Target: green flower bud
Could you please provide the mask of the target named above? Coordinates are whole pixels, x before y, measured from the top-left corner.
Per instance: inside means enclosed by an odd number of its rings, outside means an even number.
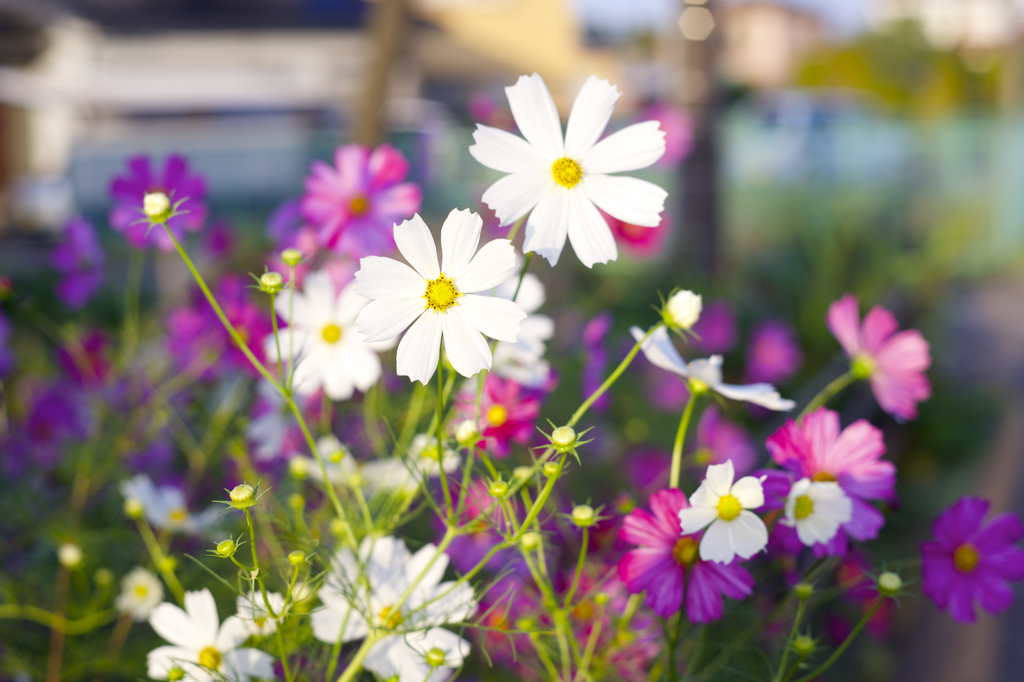
[[[287,266],[294,267],[302,261],[302,254],[298,249],[290,248],[282,251],[281,254],[281,259]]]
[[[814,640],[810,637],[805,635],[800,635],[795,638],[793,645],[793,649],[796,654],[801,657],[807,657],[813,653],[815,646]]]
[[[666,303],[662,313],[663,321],[671,327],[688,330],[698,321],[702,311],[702,297],[688,290],[680,290],[673,294]]]
[[[94,579],[97,585],[105,587],[110,585],[114,579],[114,574],[108,569],[102,568],[97,570],[94,575]]]
[[[517,620],[516,625],[517,629],[525,631],[532,631],[535,626],[534,620],[529,618],[521,618]]]
[[[852,362],[851,371],[858,380],[864,380],[869,378],[873,375],[877,368],[877,363],[870,355],[862,354],[855,357]]]
[[[902,579],[898,574],[891,572],[884,572],[878,577],[877,584],[878,590],[881,595],[889,597],[896,596],[902,587]]]
[[[185,671],[179,667],[174,667],[169,670],[167,679],[171,682],[179,682],[184,679],[185,675]]]
[[[573,510],[571,516],[572,520],[577,526],[582,528],[592,526],[596,521],[596,514],[593,508],[588,505],[578,505]]]
[[[76,543],[62,543],[58,549],[58,560],[61,565],[67,568],[72,569],[77,567],[82,563],[83,555],[81,548]]]
[[[521,545],[523,550],[528,551],[534,550],[539,544],[541,539],[539,533],[530,531],[530,532],[524,533],[520,540]]]
[[[550,477],[557,476],[559,472],[559,467],[558,463],[549,461],[543,465],[542,470],[545,476]]]
[[[332,518],[329,524],[330,530],[332,534],[340,536],[345,533],[346,524],[340,518],[336,517]]]
[[[281,274],[276,272],[270,271],[263,274],[259,279],[260,288],[264,293],[273,294],[279,293],[283,287],[283,278]]]
[[[243,483],[237,486],[230,491],[231,506],[241,510],[247,509],[255,505],[255,491],[253,487]]]
[[[532,476],[533,472],[532,468],[527,466],[519,466],[514,469],[513,474],[514,479],[518,482],[522,482],[528,480]]]
[[[427,651],[425,657],[426,662],[433,668],[435,668],[443,665],[447,656],[444,651],[436,647],[434,647]]]
[[[794,593],[798,599],[805,600],[809,598],[813,594],[814,588],[812,584],[801,582],[794,587]]]
[[[127,516],[133,519],[138,519],[142,518],[144,511],[144,505],[140,500],[133,498],[127,498],[124,503],[124,511]]]
[[[216,554],[223,558],[230,558],[235,554],[237,547],[235,542],[231,539],[227,539],[220,542],[216,545]]]
[[[493,481],[489,484],[489,494],[493,497],[501,499],[508,495],[509,487],[508,483],[500,479]]]
[[[555,429],[551,435],[551,441],[556,450],[563,452],[570,450],[575,446],[577,439],[576,433],[572,427],[568,426],[562,426]]]
[[[301,512],[305,507],[306,502],[303,496],[297,493],[289,496],[288,500],[288,504],[293,510],[297,512]]]
[[[295,550],[288,554],[288,560],[293,566],[297,566],[302,564],[305,562],[306,558],[305,554],[299,550]]]
[[[606,604],[609,600],[609,595],[603,591],[596,594],[594,598],[595,603],[600,606]]]

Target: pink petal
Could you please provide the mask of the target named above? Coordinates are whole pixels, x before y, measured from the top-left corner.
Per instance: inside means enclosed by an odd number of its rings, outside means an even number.
[[[984,527],[973,538],[972,543],[979,551],[982,556],[998,552],[1015,543],[1024,537],[1024,527],[1016,516],[1012,514],[1004,513],[992,517]]]
[[[962,623],[973,623],[976,619],[974,604],[975,581],[971,577],[955,573],[949,593],[948,606],[951,617],[956,621]]]
[[[841,527],[845,532],[858,541],[864,541],[876,538],[885,521],[884,517],[879,510],[872,505],[857,497],[851,497],[852,507],[852,519]]]
[[[371,202],[371,211],[377,216],[387,222],[398,222],[409,218],[420,210],[422,199],[422,193],[420,187],[414,183],[404,183],[380,191],[373,195]]]
[[[409,171],[410,165],[402,153],[388,144],[382,144],[376,148],[370,156],[368,165],[369,179],[369,192],[375,192],[404,180]]]
[[[956,503],[942,513],[935,521],[932,528],[934,537],[946,548],[951,551],[960,545],[973,539],[990,507],[990,503],[984,499],[975,497],[963,496]]]
[[[711,564],[702,561],[696,564],[691,568],[689,585],[687,590],[686,605],[687,616],[691,622],[706,623],[721,618],[723,611],[723,600],[714,575],[708,568]]]
[[[880,306],[874,306],[865,317],[861,331],[861,346],[870,355],[875,356],[886,339],[894,333],[899,327],[898,323],[890,311]]]
[[[861,350],[859,328],[859,305],[856,297],[851,294],[846,294],[838,301],[832,303],[829,308],[827,316],[828,327],[850,357],[857,355]]]
[[[1007,579],[1017,581],[1024,579],[1024,550],[1016,546],[1010,546],[1000,551],[981,556],[981,565]]]
[[[631,593],[638,593],[647,590],[646,603],[659,615],[666,617],[678,612],[682,601],[684,570],[675,561],[670,551],[647,548],[642,548],[628,551],[619,562],[618,568],[619,575]]]
[[[663,489],[652,494],[649,501],[653,513],[657,516],[663,528],[669,529],[678,537],[681,531],[678,513],[681,509],[685,509],[690,506],[685,496],[680,489]]]
[[[623,525],[619,532],[619,537],[627,542],[647,547],[657,547],[670,550],[681,536],[678,529],[678,519],[675,530],[668,524],[643,509],[638,508],[633,510],[623,521]]]
[[[701,570],[712,574],[719,590],[726,596],[733,599],[742,599],[752,594],[755,582],[751,574],[737,562],[729,564],[721,564],[714,562],[701,562]]]
[[[370,153],[368,149],[360,145],[345,145],[337,148],[335,152],[335,165],[337,172],[338,187],[347,197],[362,193],[368,193],[368,187],[367,166]]]
[[[802,476],[811,477],[816,472],[813,466],[814,462],[800,426],[794,421],[790,419],[771,436],[766,440],[766,446],[774,461],[784,467]]]
[[[846,491],[851,494],[872,499],[882,499],[891,497],[895,481],[895,466],[890,462],[879,459],[885,454],[886,449],[882,432],[865,420],[858,420],[843,430],[822,461],[822,468],[835,476]]]

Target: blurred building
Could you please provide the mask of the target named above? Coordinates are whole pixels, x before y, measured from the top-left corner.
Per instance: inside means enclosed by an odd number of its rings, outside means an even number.
[[[820,45],[824,38],[823,24],[819,16],[783,3],[757,1],[724,5],[719,13],[722,35],[721,69],[726,77],[737,83],[755,88],[779,88],[791,83],[798,64],[803,57]]]
[[[1024,4],[1018,0],[878,0],[873,6],[873,23],[878,26],[904,21],[914,21],[920,25],[924,34],[931,44],[940,49],[983,50],[1004,47],[1018,39],[1024,22]]]

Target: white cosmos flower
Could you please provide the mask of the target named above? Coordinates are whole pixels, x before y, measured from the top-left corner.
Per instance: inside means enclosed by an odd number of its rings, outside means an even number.
[[[767,529],[760,517],[748,510],[757,508],[765,504],[762,483],[758,478],[747,476],[734,483],[735,472],[732,461],[728,460],[722,464],[709,466],[704,480],[690,499],[691,507],[678,511],[683,534],[688,535],[708,527],[700,541],[699,552],[702,560],[729,563],[737,556],[748,559],[766,547],[768,539]]]
[[[652,183],[635,178],[608,175],[645,168],[659,159],[665,151],[664,133],[656,120],[635,124],[598,141],[606,127],[620,94],[615,86],[592,76],[585,82],[572,107],[564,139],[556,106],[542,78],[537,74],[520,77],[515,85],[505,88],[513,116],[525,139],[495,128],[479,125],[474,133],[475,144],[468,149],[479,162],[488,167],[508,174],[486,190],[481,199],[497,213],[502,225],[512,224],[531,211],[525,230],[524,252],[536,251],[553,265],[557,264],[567,236],[579,260],[588,267],[617,258],[617,248],[611,230],[597,208],[629,224],[651,227],[659,226],[667,192]]]
[[[413,439],[408,451],[408,464],[417,473],[424,477],[430,477],[439,476],[442,468],[446,474],[456,471],[462,463],[457,451],[445,448],[443,459],[439,456],[436,437],[418,433]]]
[[[261,592],[251,592],[246,596],[238,595],[237,600],[237,617],[242,620],[250,635],[265,636],[272,634],[276,631],[277,624],[275,620],[269,616]],[[285,605],[285,597],[275,592],[268,592],[267,598],[274,613],[280,616]]]
[[[689,380],[692,389],[696,383],[705,389],[709,389],[727,398],[749,402],[775,411],[789,411],[796,405],[793,401],[782,398],[772,385],[765,383],[745,385],[735,385],[723,383],[721,370],[722,356],[714,355],[709,358],[695,360],[688,363],[682,358],[671,341],[667,329],[662,326],[653,332],[647,340],[642,343],[641,349],[652,364]],[[635,340],[639,342],[644,338],[645,332],[638,327],[633,326],[630,331]]]
[[[548,316],[535,313],[545,302],[544,286],[536,275],[528,273],[524,276],[517,296],[516,289],[519,284],[519,274],[515,273],[494,290],[497,296],[511,300],[515,294],[515,301],[528,315],[521,323],[520,331],[516,343],[499,342],[495,349],[492,371],[527,387],[538,388],[547,384],[550,376],[550,365],[544,358],[546,351],[546,342],[552,338],[555,330],[553,320]]]
[[[351,283],[337,293],[329,273],[322,271],[306,276],[303,291],[294,293],[294,301],[289,302],[289,296],[277,296],[275,307],[278,315],[289,324],[293,331],[284,330],[279,333],[281,351],[287,363],[289,356],[289,344],[294,343],[294,351],[299,357],[294,373],[294,386],[301,393],[307,395],[314,393],[320,388],[333,400],[345,400],[351,397],[355,389],[365,392],[376,383],[383,370],[376,350],[385,350],[388,344],[367,344],[355,325],[356,318],[368,301],[356,292],[356,283]],[[277,360],[277,343],[271,334],[264,343],[269,358]],[[294,340],[289,339],[289,333],[294,333]]]
[[[370,497],[379,493],[388,493],[396,490],[409,494],[415,492],[418,487],[418,482],[410,468],[401,457],[386,457],[365,462],[360,469],[360,474],[367,493]]]
[[[122,579],[121,592],[116,600],[116,606],[119,611],[130,615],[137,621],[146,620],[152,611],[163,599],[163,590],[162,585],[157,577],[143,568],[137,566]]]
[[[476,611],[477,604],[471,587],[467,583],[440,582],[448,564],[448,556],[430,543],[411,555],[401,540],[391,537],[366,537],[359,548],[359,559],[347,548],[340,549],[319,596],[324,606],[312,614],[313,634],[319,641],[332,644],[360,639],[369,633],[368,617],[374,626],[392,631],[375,643],[367,655],[365,667],[386,680],[397,674],[400,682],[423,682],[428,678],[442,682],[461,662],[470,649],[469,643],[440,626],[463,622]],[[444,654],[442,665],[432,670],[427,658],[440,656],[433,648]],[[422,578],[403,604],[398,604],[401,598],[422,573]]]
[[[515,342],[525,314],[519,306],[505,299],[476,294],[493,289],[515,270],[515,252],[509,240],[493,240],[477,251],[483,222],[478,215],[467,210],[452,210],[441,229],[443,267],[439,266],[434,240],[426,225],[418,215],[394,227],[395,240],[399,250],[412,267],[386,257],[368,257],[361,259],[361,268],[356,274],[358,293],[372,300],[359,314],[355,323],[368,341],[388,341],[409,327],[397,349],[397,374],[427,384],[436,369],[442,335],[450,364],[462,375],[468,377],[491,367],[492,359],[490,349],[483,335],[502,341]]]
[[[273,663],[275,659],[269,654],[252,648],[239,648],[251,636],[245,623],[236,616],[229,617],[221,625],[214,600],[208,589],[186,593],[184,599],[185,609],[165,602],[155,608],[149,618],[150,624],[159,636],[172,644],[152,650],[147,657],[149,678],[168,679],[171,670],[177,668],[183,670],[187,679],[202,682],[223,679],[243,682],[252,677],[262,679],[274,677]]]
[[[122,481],[118,486],[125,499],[135,499],[143,505],[145,517],[153,527],[174,532],[182,532],[193,535],[201,533],[215,523],[221,509],[213,505],[199,514],[192,514],[188,511],[185,495],[181,489],[171,486],[163,486],[157,487],[146,474],[138,474],[133,479]]]
[[[802,543],[809,546],[819,543],[827,543],[835,536],[842,524],[849,522],[852,515],[852,502],[836,482],[818,482],[805,478],[793,483],[785,505],[785,517],[781,520],[785,525],[796,528],[797,534]]]

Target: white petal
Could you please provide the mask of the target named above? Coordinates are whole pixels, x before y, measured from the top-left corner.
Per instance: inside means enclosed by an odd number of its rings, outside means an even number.
[[[370,302],[370,299],[359,294],[356,290],[357,282],[352,282],[347,285],[341,290],[336,299],[334,309],[335,323],[344,327],[350,325],[355,319],[363,307]],[[417,281],[423,281],[418,276]]]
[[[636,170],[648,167],[662,157],[666,148],[664,132],[660,130],[658,121],[648,121],[628,126],[600,141],[582,157],[581,164],[586,172],[596,174],[604,174]]]
[[[236,648],[243,644],[249,636],[249,629],[245,621],[237,616],[229,616],[221,626],[218,634],[216,640],[215,648],[222,652],[225,652]]]
[[[435,280],[440,274],[435,244],[429,229],[417,213],[412,219],[404,221],[394,227],[394,237],[398,249],[412,267],[426,280]]]
[[[481,333],[473,326],[459,306],[450,309],[441,316],[446,355],[455,370],[464,377],[472,377],[482,370],[490,368],[492,359],[490,350]]]
[[[362,638],[368,634],[368,627],[363,616],[339,593],[324,587],[318,595],[325,606],[311,613],[311,623],[314,636],[319,640],[329,644],[333,644],[340,640],[344,642]]]
[[[690,498],[691,507],[706,508],[714,510],[717,516],[717,508],[721,496],[712,491],[711,486],[705,478]]]
[[[358,331],[366,342],[380,342],[392,339],[416,320],[426,309],[425,299],[421,298],[387,298],[372,301],[361,310],[355,321]]]
[[[401,298],[422,295],[426,286],[426,280],[409,266],[391,258],[372,256],[360,259],[360,270],[355,273],[355,290],[359,295],[371,299],[397,297]],[[287,297],[278,297],[279,301]]]
[[[431,628],[424,631],[411,633],[406,636],[406,640],[410,647],[419,652],[425,652],[432,648],[438,648],[445,652],[445,668],[456,668],[462,665],[463,661],[470,651],[470,644],[453,632],[442,628]]]
[[[413,653],[404,642],[402,637],[391,635],[383,638],[372,646],[364,662],[364,667],[369,671],[376,674],[380,679],[389,680],[398,675],[399,682],[403,682],[402,677],[402,671],[406,666],[401,656],[394,656],[391,649],[399,649],[406,652]],[[425,672],[420,678],[420,682],[425,681],[429,667],[424,664]]]
[[[604,263],[617,259],[617,247],[608,224],[591,201],[582,192],[568,192],[570,206],[569,210],[568,237],[577,256],[584,265],[591,267],[596,263]]]
[[[768,532],[764,523],[756,514],[743,509],[738,517],[726,523],[732,538],[732,545],[736,554],[744,559],[748,559],[764,549],[768,541]]]
[[[147,673],[150,678],[168,680],[170,670],[176,667],[182,667],[182,663],[191,662],[196,658],[197,650],[173,646],[161,646],[149,652],[147,656]]]
[[[820,482],[815,484],[812,499],[814,503],[814,513],[820,512],[835,519],[840,523],[846,523],[850,521],[852,514],[852,502],[839,485],[833,482]]]
[[[459,623],[467,621],[477,610],[477,603],[472,586],[467,583],[457,583],[453,581],[440,584],[433,588],[426,600],[428,604],[422,611],[421,623],[439,625],[447,623]]]
[[[505,299],[476,295],[466,295],[459,298],[458,305],[472,322],[473,326],[488,337],[502,341],[515,342],[520,331],[522,321],[527,317],[525,312],[516,304]]]
[[[528,314],[535,312],[542,306],[546,299],[545,289],[539,278],[532,273],[526,273],[522,278],[521,286],[519,272],[515,273],[500,284],[494,292],[496,296],[511,300],[518,286],[519,291],[515,298],[515,302]]]
[[[711,492],[720,497],[731,494],[735,473],[732,461],[731,459],[721,464],[711,465],[707,468],[704,484],[706,484]]]
[[[343,367],[334,363],[322,369],[323,388],[326,395],[333,400],[338,401],[348,400],[353,395],[355,388],[354,384],[349,374],[345,372]]]
[[[263,680],[275,678],[274,667],[275,657],[265,652],[251,648],[241,648],[224,654],[222,667],[232,673],[228,678],[246,682],[251,677]]]
[[[663,325],[653,332],[641,346],[645,356],[650,362],[656,366],[683,377],[687,377],[687,366],[671,341],[667,331]],[[639,343],[644,337],[646,332],[635,326],[630,329],[631,336]]]
[[[560,121],[556,106],[543,80],[537,73],[530,76],[521,76],[515,85],[505,88],[514,120],[528,142],[552,162],[563,156],[563,141]]]
[[[509,225],[518,220],[535,207],[540,200],[547,187],[555,185],[550,170],[543,172],[515,173],[505,176],[494,183],[483,193],[481,200],[496,213],[501,225]]]
[[[699,553],[702,560],[729,563],[734,559],[736,553],[733,547],[728,523],[720,519],[716,519],[707,529],[702,536],[699,547]]]
[[[637,178],[585,173],[578,187],[583,190],[596,205],[607,213],[625,222],[640,226],[655,227],[660,224],[667,192],[654,184]]]
[[[747,385],[733,385],[720,383],[713,386],[714,390],[725,397],[737,400],[749,402],[776,411],[788,411],[794,408],[796,402],[782,398],[772,385],[764,383]]]
[[[442,271],[450,277],[458,277],[470,262],[479,244],[482,225],[482,220],[479,215],[466,209],[461,211],[454,208],[450,213],[442,226],[441,233],[441,239],[443,262]]]
[[[683,534],[692,534],[704,528],[718,518],[718,513],[716,509],[711,507],[690,507],[680,510],[678,513]]]
[[[442,327],[440,316],[432,311],[424,314],[412,325],[399,344],[397,352],[396,370],[399,375],[408,377],[414,381],[419,381],[425,385],[429,382],[438,364]]]
[[[836,535],[841,525],[836,519],[818,513],[817,509],[806,518],[795,520],[795,525],[799,539],[805,546],[812,546],[817,543],[827,543]]]
[[[516,269],[516,261],[515,250],[510,241],[505,239],[495,239],[484,245],[468,263],[466,267],[457,275],[453,275],[455,285],[459,292],[465,294],[489,290],[495,287],[511,275]]]
[[[476,143],[469,147],[470,154],[479,162],[485,166],[506,173],[514,173],[535,172],[551,165],[552,161],[544,157],[528,142],[520,137],[496,128],[478,124],[473,136]]]
[[[571,191],[553,184],[544,190],[539,202],[530,215],[527,221],[523,248],[524,252],[534,252],[548,260],[552,266],[557,264],[567,236],[569,208],[567,192]]]
[[[193,619],[179,607],[165,601],[152,610],[149,618],[149,622],[154,631],[162,638],[172,644],[198,651],[214,642],[218,623],[213,624],[212,632],[208,626],[201,629],[196,627]]]
[[[570,159],[581,160],[584,156],[598,140],[607,126],[615,105],[621,94],[617,89],[606,80],[599,79],[592,74],[586,81],[575,99],[568,121],[565,139],[565,155]]]
[[[357,346],[355,346],[345,352],[342,369],[358,390],[365,392],[377,382],[382,373],[382,366],[379,357],[365,343]]]
[[[215,600],[209,590],[205,588],[200,591],[190,591],[185,593],[184,606],[186,611],[193,621],[193,628],[197,636],[209,642],[215,641],[220,623]],[[183,498],[181,506],[185,506]]]
[[[764,498],[763,487],[759,479],[752,476],[746,476],[735,482],[731,489],[731,493],[739,502],[742,507],[748,509],[755,509],[764,505]]]

